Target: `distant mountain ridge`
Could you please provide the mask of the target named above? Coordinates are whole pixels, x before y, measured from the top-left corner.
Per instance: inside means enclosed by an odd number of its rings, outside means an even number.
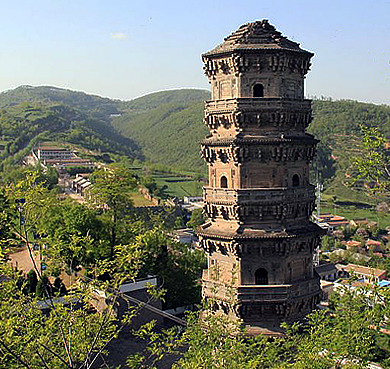
[[[112,114],[118,113],[122,102],[119,100],[115,100],[85,93],[85,92],[76,91],[52,86],[35,86],[23,85],[11,90],[0,93],[0,108],[10,105],[26,102],[37,102],[53,104],[63,104],[82,111],[88,111],[93,117],[107,119]]]

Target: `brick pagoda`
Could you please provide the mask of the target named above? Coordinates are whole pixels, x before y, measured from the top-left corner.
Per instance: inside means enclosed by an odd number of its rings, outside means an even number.
[[[203,275],[203,298],[213,301],[214,309],[243,322],[249,334],[262,332],[277,331],[281,322],[298,320],[313,309],[318,302],[320,291],[319,277],[313,272],[313,253],[319,244],[323,231],[309,220],[315,204],[314,186],[309,183],[309,164],[315,154],[317,140],[305,131],[312,118],[311,101],[304,98],[304,78],[310,67],[310,60],[313,54],[300,48],[299,44],[289,40],[265,20],[243,25],[220,45],[203,55],[204,69],[211,85],[212,98],[205,103],[205,122],[211,132],[202,142],[202,155],[208,166],[209,178],[208,186],[204,188],[204,211],[208,220],[198,231],[201,246],[207,252],[208,266]]]

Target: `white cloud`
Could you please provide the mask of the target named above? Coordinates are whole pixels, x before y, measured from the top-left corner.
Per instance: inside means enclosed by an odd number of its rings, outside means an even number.
[[[117,32],[115,33],[111,33],[110,38],[113,40],[124,40],[128,38],[128,35],[127,35],[122,32]]]

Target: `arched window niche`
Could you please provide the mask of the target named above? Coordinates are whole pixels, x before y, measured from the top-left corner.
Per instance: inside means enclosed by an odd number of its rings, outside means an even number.
[[[258,83],[253,86],[253,97],[264,97],[264,88],[262,84]]]
[[[227,188],[228,186],[227,177],[225,176],[221,176],[220,181],[220,187],[223,188]]]
[[[267,270],[263,268],[260,268],[256,270],[255,275],[255,284],[258,285],[268,285],[268,274]]]
[[[292,186],[295,187],[299,187],[300,185],[300,179],[298,175],[299,174],[294,174],[292,178]]]

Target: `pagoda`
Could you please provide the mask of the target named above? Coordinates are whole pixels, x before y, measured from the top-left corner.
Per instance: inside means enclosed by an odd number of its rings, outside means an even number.
[[[299,44],[287,39],[266,20],[245,24],[225,39],[223,43],[202,55],[204,70],[211,86],[211,100],[205,102],[204,120],[211,133],[202,141],[201,153],[208,166],[209,183],[204,189],[204,213],[208,219],[198,230],[200,244],[207,254],[207,269],[202,273],[202,297],[212,302],[213,309],[243,323],[249,334],[277,332],[281,322],[293,322],[301,319],[315,307],[319,300],[320,292],[319,278],[313,267],[313,253],[319,245],[323,230],[309,220],[315,205],[315,187],[309,183],[309,165],[315,154],[318,141],[305,131],[312,118],[311,101],[304,98],[304,79],[310,67],[310,60],[314,54],[300,48]]]

